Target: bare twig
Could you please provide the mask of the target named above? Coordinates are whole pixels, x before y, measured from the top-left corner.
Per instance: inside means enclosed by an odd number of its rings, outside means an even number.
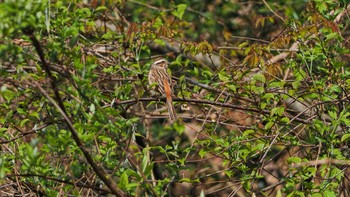
[[[266,6],[273,14],[279,18],[284,22],[286,20],[282,19],[284,18],[282,17],[271,8],[268,3],[264,0],[263,1]]]
[[[110,191],[102,188],[90,185],[85,184],[80,182],[71,182],[67,180],[64,180],[53,177],[43,175],[39,174],[6,174],[6,177],[10,177],[8,178],[15,177],[35,177],[42,178],[46,180],[51,180],[56,182],[63,183],[76,186],[78,187],[85,188],[93,189],[93,190],[106,193],[110,193]]]
[[[297,163],[292,164],[292,167],[296,168],[297,167],[303,167],[314,166],[326,164],[329,165],[339,165],[350,166],[350,162],[349,160],[331,159],[320,159],[322,160],[317,160],[305,162]]]

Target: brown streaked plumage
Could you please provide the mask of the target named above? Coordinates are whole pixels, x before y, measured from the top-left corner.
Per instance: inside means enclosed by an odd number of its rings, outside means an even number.
[[[158,90],[162,95],[166,97],[166,104],[169,114],[171,120],[176,120],[177,118],[174,107],[172,101],[172,83],[171,78],[167,71],[168,63],[168,61],[163,58],[156,60],[151,66],[150,71],[148,77],[148,81],[150,85],[154,83],[157,83]]]

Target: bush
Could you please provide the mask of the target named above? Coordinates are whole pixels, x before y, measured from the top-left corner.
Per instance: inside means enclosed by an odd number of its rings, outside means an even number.
[[[316,1],[297,2],[271,1],[254,2],[250,1],[175,1],[171,2],[155,1],[4,1],[0,7],[0,70],[1,74],[0,107],[1,142],[0,172],[3,194],[16,195],[26,194],[50,196],[65,195],[170,196],[335,196],[348,194],[349,138],[349,87],[350,83],[347,17],[350,7],[346,2]],[[174,86],[173,103],[179,119],[170,121],[164,103],[166,99],[154,90],[156,84],[148,85],[148,74],[151,64],[161,56],[168,60]]]

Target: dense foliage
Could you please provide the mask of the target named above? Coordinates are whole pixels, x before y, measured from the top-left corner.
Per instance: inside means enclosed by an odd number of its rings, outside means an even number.
[[[240,1],[200,1],[124,0],[112,1],[61,1],[5,0],[0,5],[0,137],[1,150],[0,159],[1,195],[62,196],[96,196],[100,195],[135,196],[350,196],[349,156],[350,122],[349,18],[350,6],[346,1],[303,0],[297,1]],[[164,104],[165,98],[154,94],[147,77],[151,65],[158,56],[168,59],[174,85],[174,103],[179,120],[171,122]]]

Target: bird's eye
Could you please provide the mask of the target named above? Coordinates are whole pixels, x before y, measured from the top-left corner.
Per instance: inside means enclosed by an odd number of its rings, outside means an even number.
[[[162,60],[155,63],[157,66],[165,67],[166,65],[166,61],[164,60]]]

